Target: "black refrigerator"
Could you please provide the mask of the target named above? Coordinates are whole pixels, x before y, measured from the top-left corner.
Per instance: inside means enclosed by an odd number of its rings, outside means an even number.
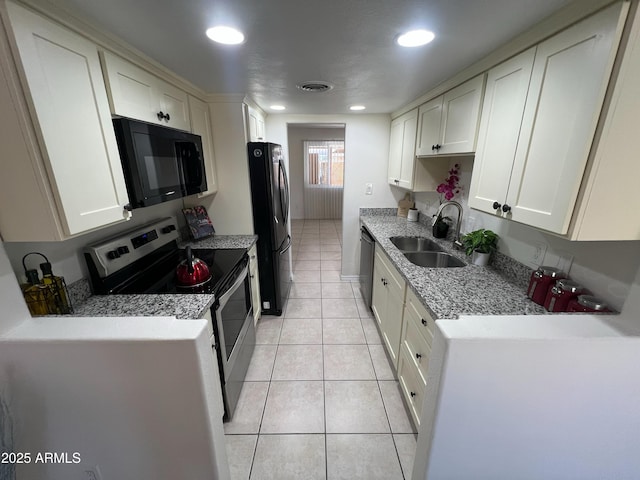
[[[289,185],[280,145],[266,142],[249,142],[248,147],[248,155],[254,227],[255,234],[258,235],[257,247],[262,313],[270,315],[281,315],[290,287],[290,255],[288,251],[291,245],[291,238],[288,233],[289,199]]]

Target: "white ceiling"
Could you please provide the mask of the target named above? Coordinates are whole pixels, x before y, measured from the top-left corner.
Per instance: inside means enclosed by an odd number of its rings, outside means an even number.
[[[410,102],[566,4],[570,0],[358,0],[237,0],[49,0],[119,37],[209,93],[248,93],[267,113],[271,104],[284,104],[288,109],[283,113],[332,114],[347,113],[349,104],[365,104],[367,108],[364,113],[389,113]],[[205,29],[216,24],[225,24],[237,27],[245,32],[246,42],[239,46],[216,45],[205,36]],[[395,45],[394,39],[399,33],[412,28],[427,28],[436,34],[435,40],[425,47],[406,49]],[[295,84],[311,80],[322,80],[336,85],[332,91],[321,93],[302,93]]]

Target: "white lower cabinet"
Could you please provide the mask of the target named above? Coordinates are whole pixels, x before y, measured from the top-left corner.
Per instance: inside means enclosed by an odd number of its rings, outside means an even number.
[[[373,282],[372,309],[380,331],[386,351],[396,370],[402,393],[416,426],[420,426],[420,419],[427,380],[431,349],[435,326],[434,320],[417,296],[407,285],[395,267],[378,244],[376,244],[374,265]]]
[[[258,266],[257,251],[256,243],[248,250],[249,262],[249,274],[250,278],[251,300],[253,308],[254,324],[256,324],[261,315],[261,303],[260,290]]]
[[[419,425],[427,379],[431,348],[435,324],[433,319],[421,303],[413,291],[407,289],[406,301],[404,306],[402,341],[400,351],[400,358],[398,366],[398,376],[403,394],[415,423]]]
[[[0,109],[3,113],[0,141],[4,147],[3,174],[0,178],[0,228],[4,241],[42,241],[59,240],[129,218],[130,214],[126,209],[128,198],[96,45],[71,31],[23,7],[7,1],[8,18],[4,19],[8,34],[15,42],[14,63],[4,37],[0,42],[0,57],[1,78]]]
[[[395,368],[397,369],[400,346],[400,339],[402,331],[402,319],[406,286],[405,282],[387,257],[382,251],[378,244],[376,244],[373,281],[372,308],[385,346]]]

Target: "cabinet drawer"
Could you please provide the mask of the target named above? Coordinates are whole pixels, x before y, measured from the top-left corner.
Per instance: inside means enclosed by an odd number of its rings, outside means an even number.
[[[416,426],[419,427],[423,401],[426,388],[426,382],[423,382],[419,373],[412,361],[408,356],[405,348],[401,348],[399,361],[398,376],[400,386]]]
[[[407,354],[419,372],[422,381],[426,383],[431,349],[430,345],[428,344],[420,331],[420,327],[416,323],[407,318],[408,309],[408,305],[405,305],[405,317],[402,341],[401,344],[407,350]]]
[[[431,346],[434,334],[435,321],[430,314],[424,307],[413,291],[407,288],[405,311],[405,318],[407,322],[412,322],[423,337],[427,345]]]

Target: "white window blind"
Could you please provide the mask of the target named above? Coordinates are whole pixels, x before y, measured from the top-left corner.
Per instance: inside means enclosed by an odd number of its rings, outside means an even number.
[[[313,141],[304,141],[305,170],[304,174],[305,182],[305,219],[338,219],[342,217],[343,182],[344,172],[344,140],[315,140]]]

